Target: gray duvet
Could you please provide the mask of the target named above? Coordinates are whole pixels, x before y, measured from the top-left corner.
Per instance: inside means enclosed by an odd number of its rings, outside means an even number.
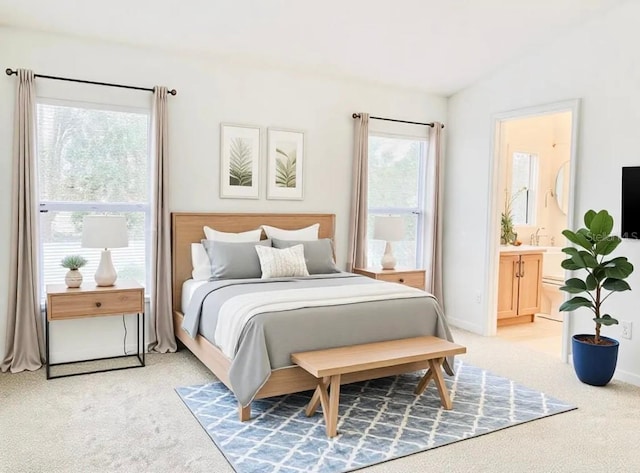
[[[291,366],[290,353],[426,335],[432,335],[452,341],[451,334],[439,304],[432,295],[425,293],[424,297],[364,302],[323,307],[313,307],[277,312],[268,312],[255,315],[244,328],[231,363],[229,377],[232,390],[242,405],[248,405],[262,386],[268,380],[271,370]],[[214,344],[218,312],[223,303],[231,297],[257,291],[271,291],[301,287],[306,288],[314,287],[321,291],[323,287],[339,285],[376,284],[389,284],[349,273],[338,273],[295,278],[217,280],[209,282],[196,290],[186,311],[182,327],[191,337],[195,337],[198,333]]]

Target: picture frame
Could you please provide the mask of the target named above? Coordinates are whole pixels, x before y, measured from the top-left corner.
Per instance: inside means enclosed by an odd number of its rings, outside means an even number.
[[[260,199],[260,185],[261,131],[259,127],[244,125],[221,123],[220,128],[220,198],[251,199]]]
[[[305,156],[304,151],[305,135],[304,131],[269,128],[268,133],[267,199],[278,200],[303,200],[303,191],[304,177],[303,173]]]

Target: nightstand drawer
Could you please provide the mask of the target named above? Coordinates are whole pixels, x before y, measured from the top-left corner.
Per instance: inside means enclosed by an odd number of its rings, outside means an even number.
[[[424,290],[425,286],[425,276],[424,271],[417,271],[415,272],[392,273],[388,274],[378,274],[376,279],[385,281],[390,282],[398,283],[413,287]]]
[[[137,313],[144,312],[144,301],[143,290],[127,291],[116,291],[88,293],[73,293],[49,295],[49,299],[48,316],[49,320],[64,319],[108,315],[116,315],[126,313]]]

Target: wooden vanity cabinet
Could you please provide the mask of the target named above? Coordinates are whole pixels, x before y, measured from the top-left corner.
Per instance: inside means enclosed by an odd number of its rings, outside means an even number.
[[[511,324],[533,322],[536,313],[540,311],[542,287],[542,253],[524,253],[510,252],[501,254],[499,266],[498,299],[498,326]]]

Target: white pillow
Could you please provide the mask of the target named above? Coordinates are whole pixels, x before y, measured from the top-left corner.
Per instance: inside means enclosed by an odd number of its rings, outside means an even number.
[[[271,247],[255,246],[259,258],[262,274],[261,279],[280,277],[297,277],[309,275],[304,256],[304,246],[302,244],[283,249],[279,249]]]
[[[207,280],[212,277],[211,262],[204,247],[201,243],[192,243],[191,249],[192,265],[192,278],[195,280]],[[261,228],[245,232],[234,233],[221,232],[204,225],[203,229],[207,240],[226,242],[259,242],[261,238],[262,230]]]
[[[211,240],[225,242],[258,242],[261,238],[262,229],[260,228],[254,230],[238,233],[233,233],[221,232],[204,225],[204,232],[207,240]]]
[[[212,276],[211,265],[208,255],[204,247],[201,243],[192,243],[191,245],[192,273],[192,278],[197,281],[202,280],[208,280]]]
[[[289,240],[299,240],[303,241],[318,240],[319,222],[308,227],[295,230],[287,230],[265,225],[262,226],[268,238],[272,239]]]

